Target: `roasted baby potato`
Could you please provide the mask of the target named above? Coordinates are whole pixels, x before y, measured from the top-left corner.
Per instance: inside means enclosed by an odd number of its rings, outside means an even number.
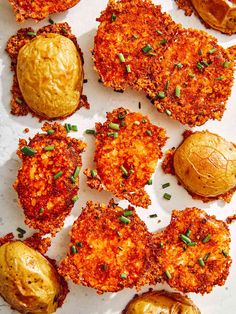
[[[135,296],[128,304],[122,314],[156,314],[160,313],[167,314],[200,314],[200,311],[190,299],[186,296],[182,295],[178,293],[171,293],[163,290],[161,291],[150,291],[139,296]]]
[[[58,307],[62,305],[68,290],[66,282],[60,277],[54,265],[41,254],[20,241],[6,243],[0,247],[0,295],[9,303],[12,308],[24,314],[28,313],[35,314],[50,314],[55,312]]]
[[[236,148],[234,144],[229,142],[223,138],[216,134],[211,133],[207,131],[203,131],[201,132],[196,132],[187,137],[183,142],[176,150],[174,154],[173,163],[175,173],[182,185],[190,192],[205,197],[215,197],[226,193],[232,189],[234,189],[236,185]]]

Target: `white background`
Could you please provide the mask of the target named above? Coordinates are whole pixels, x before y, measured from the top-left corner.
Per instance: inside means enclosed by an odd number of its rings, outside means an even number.
[[[81,109],[65,121],[78,125],[79,131],[72,135],[87,142],[88,147],[83,157],[83,169],[93,165],[94,137],[89,135],[84,135],[84,129],[93,128],[96,121],[104,121],[106,111],[110,111],[118,106],[122,106],[138,112],[138,101],[142,103],[142,113],[148,115],[153,123],[166,128],[169,138],[165,150],[180,143],[185,127],[164,115],[157,112],[143,94],[129,90],[122,94],[114,92],[98,83],[98,77],[94,70],[90,51],[93,47],[93,39],[98,25],[96,19],[107,4],[107,0],[81,0],[81,2],[67,12],[51,16],[55,22],[67,21],[71,26],[73,32],[77,37],[85,57],[85,77],[89,81],[84,86],[84,91],[91,105],[91,110]],[[20,25],[16,23],[12,10],[7,0],[0,0],[0,140],[0,237],[11,231],[17,235],[16,228],[20,226],[27,230],[27,235],[31,234],[32,230],[27,229],[24,224],[24,217],[21,209],[17,203],[17,196],[12,186],[17,174],[20,163],[15,153],[19,138],[32,136],[39,131],[41,125],[36,118],[29,115],[24,117],[15,117],[10,114],[10,91],[12,83],[12,74],[10,70],[10,61],[4,49],[8,38],[21,28],[31,26],[36,29],[49,23],[47,19],[37,24],[32,21]],[[162,174],[160,162],[153,178],[153,185],[146,188],[152,196],[152,204],[148,210],[137,208],[138,213],[148,226],[150,231],[156,231],[167,225],[170,219],[171,210],[194,206],[204,209],[210,214],[215,214],[218,218],[223,219],[236,212],[236,194],[230,204],[225,204],[221,201],[204,204],[199,201],[194,201],[182,187],[177,185],[176,179],[171,176]],[[120,314],[128,301],[134,295],[136,291],[126,289],[118,293],[107,293],[103,295],[97,295],[95,290],[70,283],[70,293],[67,298],[64,305],[57,313],[75,314]],[[235,296],[236,292],[236,239],[235,235],[236,224],[230,226],[232,237],[231,254],[233,261],[230,274],[224,287],[215,287],[212,293],[203,296],[193,294],[189,296],[196,302],[203,314],[236,314]],[[81,185],[79,201],[75,205],[71,215],[66,220],[65,227],[54,240],[48,255],[58,261],[65,255],[69,242],[69,232],[71,225],[85,205],[87,200],[108,202],[112,196],[111,193],[91,190],[85,185],[85,178],[81,171],[80,181]],[[236,117],[236,109],[235,102],[236,98],[234,85],[231,97],[228,102],[227,109],[221,122],[212,121],[197,129],[207,129],[219,134],[236,143],[235,123]],[[155,3],[162,4],[163,10],[168,11],[175,21],[180,22],[186,27],[194,27],[200,29],[206,29],[195,16],[185,17],[183,12],[178,10],[173,0],[156,0]],[[211,34],[217,37],[221,45],[228,47],[236,43],[235,35],[230,37],[211,30],[206,30]],[[164,191],[172,194],[172,199],[168,201],[161,198],[164,192],[161,188],[162,183],[171,182],[171,187]],[[0,298],[0,312],[6,314],[14,312]],[[149,214],[158,213],[158,219],[150,219]],[[156,285],[156,289],[166,288],[171,289],[166,285]],[[23,131],[26,127],[30,128],[31,132],[26,135]],[[149,287],[144,287],[142,291],[146,291]],[[119,202],[125,206],[127,202]],[[156,222],[161,218],[161,224]]]

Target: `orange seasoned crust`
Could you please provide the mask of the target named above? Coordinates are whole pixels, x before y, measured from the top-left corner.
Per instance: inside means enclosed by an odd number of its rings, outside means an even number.
[[[8,233],[10,234],[7,234],[3,237],[0,238],[0,246],[1,246],[8,242],[12,242],[14,238],[14,237],[13,233]]]
[[[19,148],[17,152],[18,156],[22,159],[22,164],[15,182],[14,187],[18,194],[20,204],[23,208],[26,217],[25,222],[30,226],[39,230],[41,234],[50,233],[53,235],[63,227],[64,220],[71,210],[74,204],[73,197],[76,196],[79,188],[79,177],[77,176],[73,183],[70,177],[73,176],[75,169],[82,166],[81,158],[81,154],[84,150],[86,146],[82,141],[68,137],[65,128],[57,123],[51,124],[45,123],[42,129],[44,131],[53,130],[54,134],[37,134],[28,142],[22,138],[19,142]],[[22,153],[21,149],[26,146],[36,151],[35,155],[29,156]],[[54,147],[54,150],[44,150],[48,146]],[[61,176],[53,177],[61,172]]]
[[[115,292],[126,288],[139,287],[144,284],[142,279],[148,267],[147,256],[149,253],[149,247],[150,235],[145,224],[139,218],[135,212],[134,208],[130,206],[125,210],[110,202],[108,206],[103,204],[94,203],[89,201],[79,217],[74,223],[72,228],[71,235],[70,251],[59,267],[59,273],[67,279],[71,279],[76,284],[82,284],[96,289],[98,293],[109,292]],[[129,221],[128,225],[120,221],[121,216]],[[149,281],[146,277],[146,283]],[[130,215],[126,216],[128,212]]]
[[[62,1],[54,0],[48,0],[44,1],[38,0],[31,1],[33,0],[9,0],[10,4],[11,4],[15,14],[17,22],[22,22],[27,19],[34,19],[38,21],[43,19],[50,15],[50,14],[62,12],[76,5],[80,0],[66,0]]]
[[[153,251],[155,256],[153,270],[155,270],[155,263],[161,268],[163,276],[167,282],[171,287],[183,292],[208,293],[212,290],[215,285],[223,286],[228,276],[230,266],[232,261],[229,255],[230,243],[230,235],[228,227],[224,222],[216,219],[215,216],[209,216],[202,210],[195,208],[188,208],[182,211],[173,210],[170,224],[166,227],[162,233],[153,236]],[[189,234],[188,238],[191,240],[192,245],[189,246],[181,239],[181,235]]]
[[[95,38],[93,51],[95,67],[104,85],[119,90],[124,90],[129,87],[145,92],[155,106],[160,112],[164,112],[172,118],[190,126],[201,125],[210,119],[220,120],[224,112],[227,99],[230,95],[233,82],[233,70],[234,62],[232,57],[228,51],[218,45],[217,39],[202,31],[184,28],[173,21],[169,15],[161,12],[160,6],[156,6],[149,0],[121,0],[119,1],[110,1],[107,7],[98,20],[100,24]],[[119,53],[123,54],[124,59],[120,61]],[[126,70],[128,65],[131,71]]]
[[[42,254],[45,254],[48,250],[51,245],[51,239],[52,238],[48,237],[43,238],[40,233],[35,233],[30,237],[26,238],[23,242],[32,248],[36,250]]]
[[[103,190],[111,191],[117,198],[129,200],[132,204],[146,208],[151,204],[149,195],[145,192],[144,188],[154,171],[158,160],[162,155],[162,149],[167,139],[165,130],[152,124],[148,118],[139,113],[133,113],[121,108],[119,108],[107,114],[107,120],[104,124],[96,123],[96,147],[94,159],[96,163],[97,175],[94,176],[92,171],[88,168],[85,172],[88,179],[87,183],[91,188],[95,188],[99,190]],[[117,130],[112,128],[114,123]]]
[[[6,50],[9,55],[11,59],[11,69],[13,72],[13,83],[11,93],[12,91],[11,108],[11,113],[18,116],[27,115],[30,111],[33,116],[37,116],[41,120],[46,119],[41,116],[39,116],[29,108],[24,99],[21,92],[17,78],[17,72],[16,74],[17,64],[17,60],[20,49],[26,44],[28,43],[38,35],[41,35],[47,33],[55,33],[64,36],[73,41],[80,56],[83,62],[83,55],[81,50],[78,44],[75,36],[71,33],[71,29],[69,25],[65,21],[65,23],[54,24],[43,27],[38,30],[36,36],[28,35],[35,32],[32,28],[28,28],[20,29],[17,33],[10,38],[7,43]],[[82,107],[89,108],[86,96],[82,95],[76,111]],[[60,118],[65,119],[66,117]],[[54,118],[50,120],[55,120]]]
[[[184,10],[186,16],[191,16],[194,11],[194,8],[192,4],[191,0],[175,0],[176,4],[177,4],[178,8]]]

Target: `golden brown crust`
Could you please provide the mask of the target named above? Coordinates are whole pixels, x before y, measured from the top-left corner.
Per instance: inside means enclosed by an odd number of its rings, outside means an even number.
[[[158,160],[162,155],[162,148],[167,140],[165,130],[152,124],[148,118],[139,113],[133,113],[121,108],[119,108],[107,114],[107,120],[104,124],[96,123],[96,147],[94,159],[96,163],[97,174],[94,178],[90,169],[85,170],[88,179],[87,183],[92,188],[98,189],[99,191],[103,190],[111,191],[117,198],[129,200],[132,204],[146,208],[151,202],[149,197],[144,188],[154,171]],[[110,123],[114,123],[118,126],[119,130],[115,130],[110,127]],[[116,132],[118,137],[114,138],[109,134]]]
[[[19,116],[26,115],[30,112],[34,116],[38,117],[40,121],[45,119],[45,117],[39,116],[28,107],[23,97],[18,83],[16,70],[17,68],[17,60],[20,49],[26,44],[30,42],[34,38],[27,33],[35,31],[31,28],[25,28],[19,30],[16,35],[14,35],[9,39],[7,43],[6,50],[9,55],[11,59],[11,69],[13,73],[12,97],[11,102],[11,114]],[[57,24],[49,25],[41,28],[37,31],[37,35],[41,35],[45,33],[53,33],[62,35],[73,41],[80,56],[83,62],[83,55],[75,36],[71,32],[71,28],[66,22]],[[81,99],[76,110],[78,110],[82,107],[89,108],[89,104],[85,100],[85,96],[81,96]],[[47,120],[56,120],[47,118]],[[64,119],[67,117],[63,117],[60,119]]]
[[[174,119],[190,126],[202,125],[209,119],[221,119],[225,109],[226,102],[230,94],[233,81],[233,67],[234,63],[227,51],[218,44],[215,38],[202,31],[185,29],[173,22],[169,15],[162,13],[159,6],[155,6],[148,0],[122,0],[118,1],[110,1],[106,10],[102,12],[101,16],[98,20],[100,23],[94,43],[94,57],[95,67],[104,85],[119,90],[124,90],[130,86],[134,89],[144,91],[160,112],[164,112]],[[148,44],[153,48],[149,54],[141,50]],[[118,53],[123,53],[126,62],[119,61]],[[232,61],[228,67],[222,66],[226,61]],[[126,66],[130,64],[131,72],[127,72]],[[176,96],[176,91],[180,87],[180,96]],[[112,14],[117,18],[112,22]],[[213,49],[213,53],[209,53]]]
[[[148,262],[147,257],[149,253],[150,235],[145,224],[139,218],[135,212],[134,208],[130,206],[125,210],[110,202],[109,206],[102,204],[94,203],[89,201],[79,217],[74,223],[72,228],[71,235],[70,251],[62,262],[59,268],[59,272],[67,279],[71,279],[76,284],[82,284],[97,289],[98,293],[119,291],[125,288],[139,287],[143,284],[143,277],[148,267]],[[129,216],[125,216],[130,220],[130,224],[125,224],[120,221],[120,217],[124,215],[127,211],[133,213]],[[148,283],[148,279],[145,275],[145,282]],[[76,252],[72,252],[72,248],[76,248]]]
[[[77,167],[81,167],[82,163],[81,158],[81,154],[84,150],[86,146],[82,141],[68,137],[65,128],[58,123],[50,124],[46,122],[41,130],[46,131],[50,129],[54,130],[54,134],[38,134],[28,141],[21,139],[19,143],[19,148],[17,152],[18,156],[22,159],[22,165],[19,171],[14,187],[18,194],[20,203],[23,208],[26,217],[25,222],[30,226],[40,230],[40,234],[50,233],[53,235],[63,227],[64,220],[71,210],[74,204],[73,197],[76,196],[79,188],[79,177],[76,178],[74,184],[70,178]],[[37,151],[33,156],[24,155],[20,150],[26,145]],[[53,150],[47,152],[44,148],[47,146],[54,146]],[[57,178],[53,177],[62,170],[62,175]]]
[[[27,0],[9,0],[10,4],[11,4],[15,14],[17,22],[22,22],[27,19],[34,19],[38,21],[43,19],[50,15],[50,14],[62,12],[76,5],[80,0],[67,0],[63,1],[53,0],[47,0],[42,2],[41,0],[33,0],[35,1]]]
[[[42,254],[43,255],[46,253],[51,245],[51,238],[49,237],[43,238],[40,233],[35,233],[30,237],[26,238],[23,242],[32,248],[36,250]]]
[[[9,242],[13,241],[14,237],[13,233],[10,233],[0,238],[0,246],[1,246],[6,243]]]
[[[229,216],[226,218],[226,223],[229,224],[233,223],[236,219],[236,213],[235,215]]]
[[[195,208],[188,208],[182,211],[173,210],[170,224],[166,227],[162,233],[153,236],[153,249],[156,259],[156,263],[161,267],[163,276],[170,286],[182,292],[209,293],[215,285],[223,286],[228,276],[230,266],[232,261],[229,255],[230,243],[230,235],[228,227],[224,222],[216,219],[215,216],[209,216],[202,210]],[[188,229],[190,232],[189,238],[195,243],[195,246],[188,246],[180,239],[181,235],[186,235]],[[200,266],[199,258],[203,259],[204,266]],[[205,237],[209,237],[208,241],[204,242]],[[152,269],[155,270],[155,263]]]

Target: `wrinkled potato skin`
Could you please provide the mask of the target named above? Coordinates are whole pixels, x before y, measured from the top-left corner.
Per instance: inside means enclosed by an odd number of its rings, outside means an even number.
[[[209,1],[203,0],[191,0],[194,7],[203,20],[213,28],[218,30],[224,33],[231,34],[236,33],[236,0],[207,0]]]
[[[126,308],[123,312],[123,314],[157,314],[161,313],[166,314],[200,314],[199,309],[195,306],[191,300],[184,296],[180,294],[176,293],[169,293],[165,291],[150,291],[138,297],[136,297],[128,304]]]
[[[13,308],[24,314],[28,313],[35,314],[50,314],[55,312],[58,306],[57,301],[54,302],[60,293],[60,285],[58,277],[52,265],[41,254],[19,241],[14,242],[9,242],[0,247],[0,294],[11,306]]]
[[[236,186],[236,149],[234,145],[223,138],[207,131],[196,132],[186,138],[182,144],[176,151],[174,155],[174,170],[179,180],[187,190],[198,195],[206,197],[214,197],[225,193],[232,189]]]
[[[25,45],[20,49],[17,61],[17,76],[21,92],[28,106],[37,114],[45,118],[61,118],[72,114],[78,106],[81,94],[83,81],[83,71],[82,62],[78,52],[73,42],[64,36],[57,34],[49,33],[38,36]]]

